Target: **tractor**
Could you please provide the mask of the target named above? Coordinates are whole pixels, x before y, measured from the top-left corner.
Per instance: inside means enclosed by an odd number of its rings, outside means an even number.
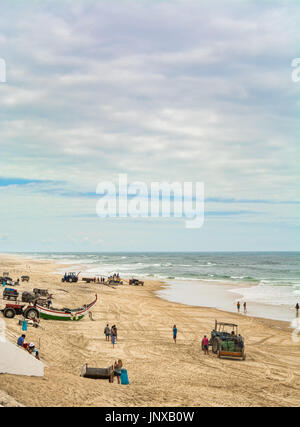
[[[79,273],[77,274],[74,272],[68,272],[70,273],[65,273],[64,277],[62,278],[62,282],[74,283],[78,282],[78,277]]]
[[[17,304],[6,304],[4,308],[5,309],[0,310],[1,311],[3,312],[4,317],[9,318],[13,318],[17,315],[21,315],[31,320],[40,318],[39,317],[39,311],[34,307],[29,305],[24,309],[25,305]]]
[[[209,341],[209,345],[212,346],[212,352],[218,355],[219,358],[224,357],[237,357],[242,358],[244,361],[246,357],[243,338],[238,334],[238,325],[230,323],[218,322],[216,319],[215,323],[215,327],[211,333],[211,337]]]

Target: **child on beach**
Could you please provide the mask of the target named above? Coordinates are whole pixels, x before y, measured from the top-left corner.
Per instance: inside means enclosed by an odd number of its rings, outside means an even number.
[[[176,345],[177,333],[178,331],[176,325],[174,325],[173,328],[173,339]]]
[[[27,346],[27,351],[31,354],[35,353],[33,354],[35,354],[35,358],[38,360],[40,360],[39,355],[39,353],[37,349],[36,348],[34,343],[30,343],[28,347]]]

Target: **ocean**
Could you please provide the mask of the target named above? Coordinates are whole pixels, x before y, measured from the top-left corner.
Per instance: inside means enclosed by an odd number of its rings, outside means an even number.
[[[201,306],[205,305],[228,310],[230,303],[234,307],[234,300],[247,301],[248,307],[251,303],[269,305],[273,307],[284,307],[292,311],[296,303],[300,301],[300,252],[238,252],[160,253],[55,253],[41,253],[21,254],[40,259],[45,259],[70,265],[70,271],[79,271],[84,268],[85,273],[94,276],[108,276],[114,273],[119,273],[123,278],[138,277],[153,279],[160,279],[166,281],[169,285],[166,289],[160,292],[160,296],[172,301]],[[224,305],[221,300],[232,295],[232,301]],[[207,299],[208,293],[212,294],[212,301]],[[281,320],[288,320],[281,316]]]

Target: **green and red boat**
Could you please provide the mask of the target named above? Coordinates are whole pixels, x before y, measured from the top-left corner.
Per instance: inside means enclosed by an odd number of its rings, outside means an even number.
[[[82,307],[77,309],[73,309],[63,308],[64,309],[47,308],[37,304],[35,306],[39,313],[40,318],[50,320],[73,321],[78,321],[82,319],[85,315],[89,313],[97,302],[97,295],[95,295],[95,300],[91,303]]]

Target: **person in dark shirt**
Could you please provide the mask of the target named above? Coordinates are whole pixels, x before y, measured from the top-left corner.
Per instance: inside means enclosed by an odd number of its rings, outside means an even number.
[[[21,347],[23,346],[24,342],[26,336],[23,334],[18,338],[17,343],[17,345]]]

